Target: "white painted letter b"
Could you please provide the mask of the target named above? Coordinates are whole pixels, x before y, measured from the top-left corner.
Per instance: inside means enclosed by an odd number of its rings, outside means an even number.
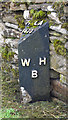
[[[32,70],[32,78],[37,78],[38,77],[38,73],[37,70]]]

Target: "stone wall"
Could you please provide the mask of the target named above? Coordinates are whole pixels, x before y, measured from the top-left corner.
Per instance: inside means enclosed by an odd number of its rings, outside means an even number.
[[[23,2],[21,1],[25,2],[29,2],[30,3],[31,2],[36,3],[40,3],[49,2],[58,2],[55,0],[18,0],[20,1],[16,0],[7,0],[8,3],[9,1],[12,2],[10,1],[17,2]],[[66,2],[68,0],[61,0],[62,3],[63,2]],[[7,1],[5,0],[0,0],[0,1],[5,2]],[[57,1],[60,3],[60,0],[59,0]]]
[[[46,21],[50,22],[49,23],[50,45],[50,66],[51,70],[50,70],[51,75],[51,79],[59,79],[60,77],[60,81],[64,84],[68,85],[68,82],[66,80],[67,73],[66,72],[67,67],[66,62],[66,51],[68,50],[67,46],[68,47],[67,35],[68,33],[67,28],[68,24],[66,22],[67,16],[68,14],[66,9],[68,9],[67,4],[67,2],[57,3],[58,4],[51,2],[46,2],[46,0],[42,0],[42,3],[41,0],[35,0],[34,3],[23,3],[17,2],[19,3],[8,2],[0,3],[0,36],[1,40],[0,41],[0,45],[2,46],[5,40],[5,43],[10,43],[14,52],[16,52],[16,56],[15,54],[14,59],[17,60],[18,58],[18,42],[22,34],[23,29],[21,29],[21,27],[18,22],[16,18],[14,17],[19,15],[21,21],[21,17],[24,17],[24,10],[25,12],[28,8],[28,13],[29,13],[31,9],[35,9],[33,10],[37,11],[41,10],[45,12],[46,16]],[[25,19],[25,24],[26,22],[26,21],[31,20],[30,14],[28,14],[27,15],[27,19]]]

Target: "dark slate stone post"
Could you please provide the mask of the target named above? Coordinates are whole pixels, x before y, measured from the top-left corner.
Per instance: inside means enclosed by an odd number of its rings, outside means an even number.
[[[18,45],[19,57],[19,74],[20,86],[25,88],[25,89],[29,94],[32,98],[33,101],[44,100],[49,100],[50,96],[50,78],[49,69],[50,65],[49,54],[49,31],[48,27],[49,29],[48,23],[46,23],[44,24],[40,27],[39,27],[31,34],[27,34],[29,35],[25,36],[25,38],[20,40]]]

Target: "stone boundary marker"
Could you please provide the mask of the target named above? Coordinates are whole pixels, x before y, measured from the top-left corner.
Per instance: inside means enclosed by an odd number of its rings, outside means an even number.
[[[67,0],[13,0],[15,1],[11,0],[0,0],[0,2],[31,2],[38,3],[51,2],[67,2]]]
[[[50,76],[49,72],[50,70],[50,66],[49,49],[49,30],[48,23],[45,23],[41,26],[36,28],[33,33],[27,35],[22,39],[20,40],[18,45],[19,57],[19,74],[20,86],[26,88],[24,89],[28,92],[32,99],[32,101],[43,100],[49,100],[50,96]]]

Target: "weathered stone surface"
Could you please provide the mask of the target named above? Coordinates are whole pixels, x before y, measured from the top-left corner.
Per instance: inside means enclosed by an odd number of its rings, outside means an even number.
[[[0,109],[1,111],[2,103],[2,76],[1,69],[2,59],[1,52],[0,53]],[[3,23],[0,21],[0,52],[1,50],[2,52],[1,46],[3,45],[4,41],[3,35],[3,31],[5,27]]]
[[[41,4],[33,4],[32,6],[31,4],[28,8],[29,10],[33,9],[36,10],[41,9]]]
[[[41,3],[46,2],[46,0],[35,0],[35,3]]]
[[[25,37],[25,41],[24,39],[19,41],[18,49],[19,53],[19,72],[20,86],[25,88],[25,89],[29,94],[32,98],[33,101],[40,100],[48,100],[50,95],[50,86],[49,71],[49,39],[48,35],[49,37],[48,27],[48,23],[44,23],[46,24],[42,25],[42,27],[36,28],[39,30],[34,31],[30,36],[29,34]],[[29,67],[25,66],[22,66],[21,58],[22,59],[26,59],[24,58],[28,59],[30,58],[31,60],[30,65]],[[46,61],[46,65],[45,65],[42,63],[41,67],[39,64],[39,58],[45,59],[44,58],[45,56],[47,60]],[[38,77],[34,78],[32,78],[32,70],[37,70],[38,74]]]
[[[8,38],[20,38],[21,34],[21,33],[13,29],[6,29],[2,32],[4,32],[4,37],[6,38],[10,37]]]
[[[20,10],[26,10],[26,5],[25,4],[21,4],[20,6]]]
[[[65,57],[57,54],[55,53],[57,52],[55,52],[53,44],[50,44],[50,61],[51,69],[53,69],[58,72],[64,74],[62,75],[66,75],[66,58],[63,58]]]
[[[26,5],[24,4],[20,4],[20,6],[14,6],[14,3],[12,1],[10,5],[10,10],[15,11],[22,10],[26,10]]]
[[[54,42],[54,40],[59,40],[63,43],[67,42],[66,41],[66,39],[62,37],[51,36],[50,39],[51,42]]]
[[[14,51],[12,52],[15,52],[18,56],[18,49],[16,48],[11,49]]]
[[[50,4],[45,3],[43,4],[34,4],[29,6],[28,8],[29,10],[32,9],[36,10],[41,9],[44,11],[48,11],[47,8]]]
[[[68,14],[68,6],[65,6],[64,9],[64,13],[67,14]]]
[[[49,3],[45,3],[41,5],[41,9],[44,11],[48,11],[47,7],[51,4],[50,3],[48,4]]]
[[[55,80],[56,79],[60,79],[60,73],[55,71],[52,69],[50,71],[50,77],[53,81],[53,78]]]
[[[66,81],[66,76],[65,76],[62,74],[60,74],[60,82],[68,85],[68,83]]]
[[[65,43],[65,47],[68,51],[68,42]]]
[[[17,27],[19,26],[17,25],[6,22],[5,25],[7,27],[17,30],[21,31],[21,29]]]
[[[52,12],[55,11],[52,7],[52,5],[49,5],[47,8],[47,10]]]
[[[3,22],[7,22],[15,24],[18,24],[16,20],[13,15],[6,15],[2,18],[3,20]]]
[[[4,24],[1,22],[0,23],[0,46],[3,44],[4,40],[3,35],[4,35],[3,31],[5,28]]]
[[[60,23],[58,16],[57,18],[57,13],[55,12],[50,12],[52,13],[48,15],[49,19],[50,17],[51,19],[56,21],[56,23],[60,24],[61,22]]]
[[[2,11],[2,4],[0,2],[0,11]]]
[[[68,54],[66,57],[66,82],[68,85]],[[68,50],[67,51],[68,53]]]
[[[50,29],[54,30],[60,33],[67,35],[68,33],[68,31],[66,29],[62,28],[61,29],[61,25],[57,26],[50,26]]]
[[[15,39],[7,38],[6,40],[5,38],[5,43],[9,44],[10,42],[11,47],[16,48],[18,48],[18,43],[19,39]]]
[[[31,96],[29,96],[29,95],[25,89],[23,88],[25,87],[20,87],[21,91],[21,102],[23,102],[25,104],[31,101],[31,99],[32,101]]]
[[[56,37],[60,37],[62,35],[59,33],[54,31],[50,31],[49,34]]]
[[[1,21],[0,23],[0,49],[1,51],[1,47],[3,44],[4,40],[3,35],[3,31],[5,27]],[[0,51],[0,70],[1,68],[1,61],[2,63],[1,59],[2,61],[1,53]]]

